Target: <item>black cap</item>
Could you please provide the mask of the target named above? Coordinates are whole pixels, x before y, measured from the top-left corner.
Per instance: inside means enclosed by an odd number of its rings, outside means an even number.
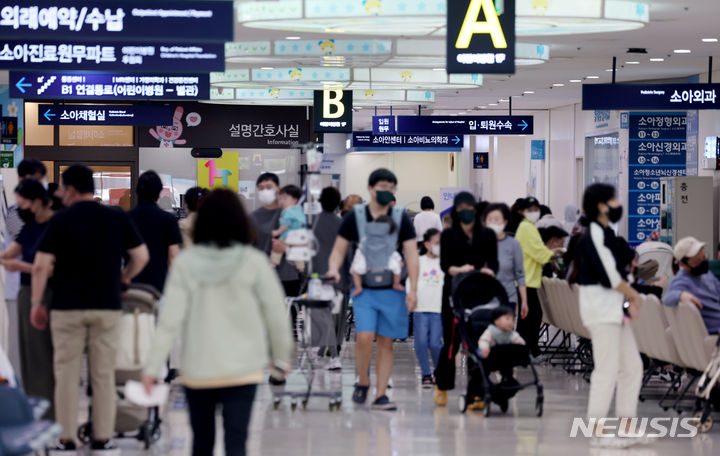
[[[531,207],[535,206],[539,208],[540,207],[540,203],[539,202],[535,197],[531,196],[525,199],[525,209],[529,209]]]

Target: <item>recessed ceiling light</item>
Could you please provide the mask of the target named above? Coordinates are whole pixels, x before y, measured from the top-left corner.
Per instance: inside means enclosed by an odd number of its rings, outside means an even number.
[[[583,81],[580,79],[572,79],[570,80],[569,81],[569,82],[574,83],[579,83]]]
[[[677,54],[688,54],[692,52],[691,50],[687,49],[675,49],[677,50],[672,51]]]
[[[481,106],[478,108],[483,109],[487,109],[487,106]]]
[[[532,91],[524,91],[523,94],[533,94],[536,92]]]
[[[289,40],[299,40],[302,38],[298,36],[288,36],[284,39]]]
[[[492,106],[498,106],[498,103],[490,103],[487,105]]]
[[[615,71],[611,68],[609,69],[605,69],[606,72],[611,72]],[[617,70],[618,69],[614,70],[617,71]]]
[[[650,58],[649,60],[652,62],[663,62],[664,60],[664,58]]]
[[[433,71],[445,71],[445,68],[433,68]]]
[[[597,79],[600,77],[595,75],[589,75],[591,76],[586,76],[586,79]]]
[[[506,99],[500,99],[499,102],[504,103],[504,102],[508,102],[510,100]]]
[[[636,65],[640,63],[641,62],[635,61],[629,61],[625,62],[625,64],[632,65]]]
[[[709,43],[713,43],[718,42],[718,39],[716,38],[704,38],[703,37],[702,42]]]
[[[566,85],[562,83],[554,83],[553,86],[556,87],[563,87]]]
[[[272,70],[275,68],[273,67],[261,67],[262,70]]]

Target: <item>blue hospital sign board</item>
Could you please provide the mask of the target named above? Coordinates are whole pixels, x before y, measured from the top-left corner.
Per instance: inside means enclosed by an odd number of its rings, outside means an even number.
[[[172,106],[148,105],[58,105],[40,104],[38,110],[38,124],[43,125],[105,125],[142,126],[173,125],[173,110]]]
[[[196,100],[209,98],[209,75],[182,75],[103,73],[77,73],[55,72],[34,73],[26,72],[10,72],[10,98],[34,99],[113,100],[142,100],[153,99]]]
[[[533,134],[533,116],[397,116],[397,134],[442,134],[465,135],[508,135]]]
[[[396,125],[395,116],[373,116],[372,119],[373,130],[373,134],[378,135],[392,135],[396,134]]]
[[[493,73],[510,74],[515,72],[515,0],[449,0],[447,4],[447,54],[446,67],[447,73]]]
[[[583,110],[595,110],[654,109],[663,110],[686,109],[700,110],[707,109],[720,109],[720,84],[585,84],[582,88],[582,104]]]
[[[59,70],[124,71],[150,72],[155,71],[182,72],[196,71],[201,73],[219,71],[225,71],[224,44],[218,43],[193,44],[163,43],[140,43],[134,44],[114,42],[106,42],[80,43],[75,41],[27,40],[0,40],[0,69],[17,70],[46,70],[50,68]]]
[[[461,149],[464,145],[464,139],[462,135],[426,135],[422,134],[412,135],[376,135],[370,132],[353,132],[352,143],[354,148],[387,149],[407,149],[424,150],[431,149],[454,150]]]
[[[645,241],[660,228],[660,178],[686,176],[686,112],[678,113],[629,113],[629,194],[628,237],[630,243],[636,245]]]
[[[96,0],[8,0],[0,8],[0,39],[27,40],[43,40],[48,39],[90,41],[118,40],[147,42],[150,35],[152,39],[186,43],[209,42],[222,43],[233,40],[233,1],[180,1],[158,0],[149,1],[129,0],[106,1]]]

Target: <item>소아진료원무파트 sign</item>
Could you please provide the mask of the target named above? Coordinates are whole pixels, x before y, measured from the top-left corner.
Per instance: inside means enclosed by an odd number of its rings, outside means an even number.
[[[629,166],[628,179],[629,183],[628,232],[628,240],[633,246],[642,243],[660,229],[660,179],[664,177],[686,176],[686,112],[670,113],[630,113],[629,117],[629,143],[628,160]]]
[[[100,40],[91,42],[40,40],[35,39],[21,40],[8,40],[0,39],[0,69],[21,71],[30,70],[45,71],[49,69],[73,71],[83,70],[96,71],[147,72],[162,71],[187,73],[192,71],[201,73],[225,70],[224,43],[197,43],[189,44],[162,42],[123,43]]]
[[[447,5],[447,54],[446,67],[447,73],[492,73],[511,74],[515,72],[515,0],[494,1],[490,0],[448,0]]]
[[[10,93],[12,98],[36,99],[110,100],[114,99],[131,100],[165,99],[172,100],[186,100],[209,99],[209,75],[188,75],[104,73],[46,72],[41,73],[27,72],[10,72]]]
[[[89,41],[104,41],[111,40],[148,42],[148,38],[154,40],[190,43],[205,42],[225,42],[233,40],[233,2],[223,1],[117,0],[112,2],[97,0],[7,0],[0,8],[0,39],[24,40],[29,39],[40,40],[44,39]]]

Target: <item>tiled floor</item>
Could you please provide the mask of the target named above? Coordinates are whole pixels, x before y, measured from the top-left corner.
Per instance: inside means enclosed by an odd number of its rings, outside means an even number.
[[[321,373],[317,382],[318,389],[343,387],[343,403],[340,411],[328,412],[328,399],[312,398],[306,410],[291,411],[288,399],[275,412],[269,385],[260,387],[253,414],[249,451],[250,455],[379,455],[540,455],[573,456],[577,455],[610,456],[618,455],[651,456],[660,455],[707,456],[720,454],[720,424],[712,432],[690,439],[663,439],[650,446],[627,450],[592,450],[584,438],[568,438],[573,416],[584,416],[586,406],[588,386],[579,376],[572,376],[557,368],[541,365],[540,374],[545,387],[545,413],[541,419],[534,415],[535,389],[527,389],[519,393],[505,416],[496,413],[488,419],[476,411],[461,415],[456,407],[459,389],[450,394],[450,404],[446,409],[433,406],[431,390],[420,389],[417,364],[410,343],[397,343],[396,348],[396,366],[392,377],[394,385],[390,395],[400,408],[397,412],[375,412],[366,407],[355,408],[350,399],[354,377],[352,346],[346,349],[343,357],[344,373]],[[186,455],[191,438],[181,390],[176,388],[166,411],[162,439],[149,453],[141,452],[137,442],[129,440],[119,441],[125,455],[144,454]],[[663,412],[653,399],[641,404],[640,413],[644,416],[676,416],[671,412]],[[300,387],[302,377],[293,374],[286,388]],[[217,448],[216,454],[222,454],[221,448]],[[528,378],[525,372],[519,378]]]

